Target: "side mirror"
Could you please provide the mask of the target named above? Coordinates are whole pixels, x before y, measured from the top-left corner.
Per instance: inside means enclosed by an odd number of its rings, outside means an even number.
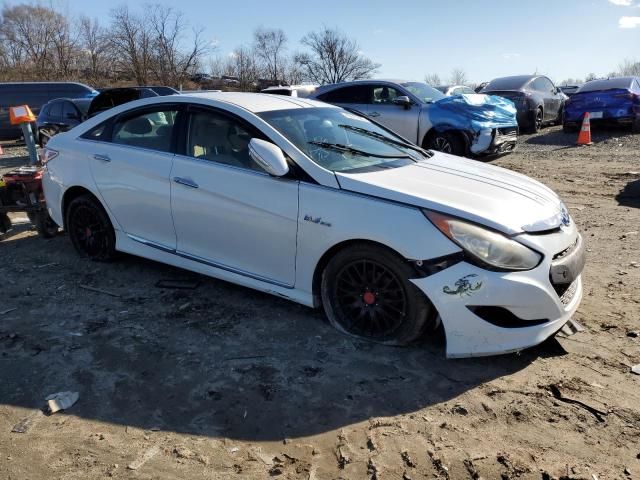
[[[281,177],[287,174],[289,170],[283,151],[275,145],[269,142],[256,138],[252,138],[249,143],[249,155],[256,163],[266,170],[269,174],[277,177]]]
[[[393,101],[394,104],[402,106],[407,109],[411,107],[412,103],[409,97],[407,96],[397,96]]]

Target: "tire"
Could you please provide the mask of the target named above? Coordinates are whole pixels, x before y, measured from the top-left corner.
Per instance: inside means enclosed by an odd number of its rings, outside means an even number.
[[[53,220],[45,210],[39,212],[33,213],[28,213],[27,215],[32,224],[35,226],[36,230],[40,236],[46,239],[52,238],[58,234],[59,227]]]
[[[543,111],[543,110],[540,106],[536,111],[535,118],[534,116],[533,122],[530,127],[530,133],[537,133],[541,130],[543,123],[544,118]]]
[[[427,142],[427,148],[432,150],[441,151],[441,152],[459,156],[464,156],[465,152],[465,145],[458,135],[449,131],[447,132],[437,132],[431,135]]]
[[[635,119],[631,126],[631,129],[632,133],[640,133],[640,117],[639,117]]]
[[[5,233],[9,231],[12,227],[12,223],[7,213],[2,212],[1,214],[0,212],[0,233],[4,234]]]
[[[92,195],[82,195],[72,200],[68,207],[66,214],[66,229],[77,252],[82,256],[91,260],[107,262],[112,260],[116,257],[115,242],[115,232],[108,216],[101,204]]]
[[[561,108],[558,113],[558,116],[556,117],[555,124],[557,126],[563,125],[564,115],[563,109]]]
[[[323,306],[330,324],[340,331],[350,336],[388,345],[406,345],[419,337],[427,325],[435,326],[435,310],[424,294],[408,279],[415,276],[415,272],[407,262],[383,248],[369,245],[356,245],[340,251],[330,260],[323,272],[321,282],[321,294]]]

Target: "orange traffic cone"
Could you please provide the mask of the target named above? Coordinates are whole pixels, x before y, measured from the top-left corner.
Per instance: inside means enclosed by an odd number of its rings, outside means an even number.
[[[592,145],[590,126],[590,116],[589,112],[585,112],[581,128],[576,144],[579,145]]]

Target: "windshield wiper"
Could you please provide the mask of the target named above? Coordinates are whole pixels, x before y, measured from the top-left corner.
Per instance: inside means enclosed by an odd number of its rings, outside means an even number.
[[[371,152],[368,152],[361,150],[342,144],[318,141],[310,141],[307,143],[325,148],[330,149],[344,153],[349,153],[366,157],[371,157],[392,159],[403,158],[413,158],[407,154],[391,155],[379,154]]]
[[[360,127],[353,126],[344,124],[340,124],[339,127],[349,130],[357,132],[370,137],[375,138],[386,143],[410,149],[424,155],[428,158],[430,158],[432,154],[426,151],[421,148],[402,141],[392,139],[382,134]]]

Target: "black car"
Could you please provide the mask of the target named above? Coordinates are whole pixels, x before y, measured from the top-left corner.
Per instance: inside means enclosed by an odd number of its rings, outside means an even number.
[[[47,102],[41,109],[36,122],[37,131],[36,140],[43,146],[47,143],[48,139],[55,134],[69,130],[79,124],[87,118],[88,110],[92,100],[86,98],[80,99],[60,98]]]
[[[103,89],[92,101],[88,111],[88,117],[92,117],[97,114],[114,107],[128,102],[144,98],[171,95],[181,93],[171,87],[161,86],[140,86],[138,87],[128,87]]]
[[[493,79],[489,84],[485,86],[481,93],[502,96],[514,102],[517,110],[517,119],[519,127],[536,133],[544,124],[553,122],[559,125],[562,121],[562,115],[565,98],[560,89],[554,86],[553,82],[545,76],[533,75],[520,75]]]

